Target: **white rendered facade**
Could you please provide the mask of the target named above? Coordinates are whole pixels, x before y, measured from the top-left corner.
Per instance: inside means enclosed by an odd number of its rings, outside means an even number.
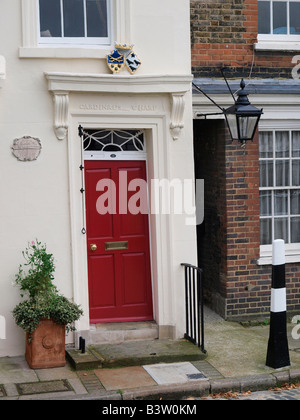
[[[24,333],[14,322],[11,311],[20,300],[18,288],[12,285],[22,259],[21,253],[30,241],[37,239],[46,244],[49,252],[53,253],[56,263],[55,283],[61,292],[82,306],[84,315],[76,326],[79,334],[90,330],[86,245],[86,236],[81,233],[84,211],[80,192],[81,184],[81,146],[77,125],[98,129],[137,129],[145,131],[148,182],[153,179],[181,180],[194,178],[190,51],[189,0],[111,0],[111,45],[40,45],[37,29],[38,12],[35,0],[3,0],[0,5],[1,15],[7,17],[0,28],[0,119],[2,152],[0,158],[2,199],[0,209],[1,240],[0,315],[5,318],[6,338],[0,340],[0,357],[24,354]],[[195,226],[186,223],[186,214],[158,214],[149,215],[153,306],[154,320],[159,326],[161,336],[180,337],[184,334],[184,291],[182,262],[196,264],[196,239]],[[113,51],[115,42],[132,44],[143,65],[132,75],[125,68],[119,74],[112,74],[106,63],[107,55]],[[14,139],[31,136],[40,140],[42,147],[41,153],[37,160],[26,162],[18,161],[11,151]],[[67,342],[74,343],[74,334],[67,336]]]

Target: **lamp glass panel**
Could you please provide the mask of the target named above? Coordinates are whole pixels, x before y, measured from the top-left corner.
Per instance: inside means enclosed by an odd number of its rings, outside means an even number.
[[[238,140],[238,134],[237,119],[235,114],[226,114],[227,122],[231,133],[232,139]]]
[[[241,140],[246,139],[252,139],[253,137],[257,122],[257,116],[238,116],[240,132]]]

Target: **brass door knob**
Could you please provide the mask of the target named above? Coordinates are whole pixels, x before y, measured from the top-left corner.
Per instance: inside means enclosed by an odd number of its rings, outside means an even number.
[[[92,251],[96,251],[97,249],[97,245],[95,244],[90,244],[90,250]]]

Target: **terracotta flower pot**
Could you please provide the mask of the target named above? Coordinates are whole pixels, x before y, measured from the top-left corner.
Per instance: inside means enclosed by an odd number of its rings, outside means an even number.
[[[65,354],[65,328],[50,319],[43,319],[35,330],[32,335],[32,341],[29,342],[29,333],[26,334],[26,347],[25,358],[30,368],[35,369],[43,368],[60,367],[66,365]]]

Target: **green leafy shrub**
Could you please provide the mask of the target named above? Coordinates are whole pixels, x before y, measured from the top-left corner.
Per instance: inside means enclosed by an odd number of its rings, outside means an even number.
[[[25,296],[23,292],[27,292],[30,298],[33,298],[41,294],[50,292],[56,289],[53,283],[55,267],[54,262],[54,258],[52,254],[47,253],[46,246],[37,241],[36,242],[32,241],[22,254],[26,262],[20,265],[18,274],[16,276],[16,283],[20,288],[22,297]]]
[[[16,276],[16,283],[20,288],[22,298],[26,293],[29,298],[17,305],[13,310],[13,314],[16,324],[22,328],[31,335],[37,327],[42,319],[46,318],[51,319],[58,324],[65,326],[68,332],[75,330],[73,323],[80,318],[83,312],[79,305],[75,304],[59,293],[56,287],[53,283],[55,267],[54,262],[54,258],[52,254],[47,253],[46,246],[37,241],[31,242],[22,254],[26,262],[19,266],[19,270]]]

